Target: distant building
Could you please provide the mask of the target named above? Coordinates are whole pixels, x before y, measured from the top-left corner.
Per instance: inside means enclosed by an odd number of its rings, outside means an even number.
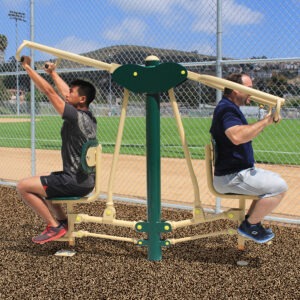
[[[259,118],[266,115],[267,111],[263,108],[262,107],[260,112],[259,110],[259,106],[241,106],[240,109],[245,116],[245,117],[254,118]]]
[[[16,103],[17,99],[17,90],[15,89],[9,89],[8,92],[10,95],[10,99],[8,99],[9,102],[13,104]],[[21,105],[25,100],[25,92],[23,90],[19,90],[19,98]]]

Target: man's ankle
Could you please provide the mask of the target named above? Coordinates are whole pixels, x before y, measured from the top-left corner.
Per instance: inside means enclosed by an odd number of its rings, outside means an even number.
[[[48,223],[47,226],[53,227],[57,227],[61,224],[57,222],[50,222],[52,223]]]
[[[257,225],[261,223],[262,222],[258,219],[252,218],[250,216],[247,218],[245,218],[246,223],[249,225]]]

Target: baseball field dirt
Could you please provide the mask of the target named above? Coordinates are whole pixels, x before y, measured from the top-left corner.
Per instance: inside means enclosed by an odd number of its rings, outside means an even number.
[[[193,188],[186,164],[185,159],[162,158],[161,163],[161,197],[163,202],[184,205],[192,205],[194,198]],[[143,156],[125,155],[120,155],[113,190],[114,195],[121,196],[132,199],[146,199],[146,158]],[[278,216],[282,216],[294,218],[300,218],[299,184],[300,180],[300,168],[296,166],[268,165],[257,164],[257,166],[279,173],[286,181],[289,187],[287,194],[281,203],[273,212]],[[0,180],[16,181],[22,178],[30,176],[31,172],[31,154],[30,149],[10,148],[0,148]],[[62,166],[60,152],[52,150],[36,150],[36,174],[45,174],[55,170],[61,170]],[[207,187],[205,167],[205,162],[202,160],[192,160],[196,177],[198,181],[201,199],[204,206],[209,207],[214,207],[216,199],[209,191]],[[103,154],[101,173],[101,192],[106,193],[107,191],[112,161],[112,154]],[[222,199],[222,205],[224,208],[237,207],[239,201],[230,199]],[[248,201],[247,206],[252,202]]]

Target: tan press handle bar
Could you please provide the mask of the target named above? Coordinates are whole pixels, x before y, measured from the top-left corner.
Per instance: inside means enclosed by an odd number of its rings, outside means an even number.
[[[115,64],[111,64],[100,61],[76,54],[69,52],[50,47],[30,41],[24,40],[17,50],[16,54],[16,58],[19,62],[20,60],[20,54],[23,48],[27,47],[44,52],[51,54],[62,59],[64,59],[83,64],[89,66],[108,71],[108,72],[113,73],[113,72],[116,68],[120,66],[121,65]]]
[[[277,121],[279,120],[279,115],[281,107],[284,103],[285,99],[251,88],[242,85],[231,81],[213,76],[208,75],[204,75],[188,71],[188,79],[202,83],[206,85],[217,89],[222,90],[226,87],[232,89],[245,93],[250,95],[251,100],[266,105],[271,108],[275,107],[276,110],[274,116],[274,120]],[[85,65],[93,67],[113,73],[115,69],[121,65],[112,63],[111,64],[69,52],[50,47],[30,41],[24,40],[17,50],[16,57],[17,60],[20,61],[20,54],[23,48],[27,47],[51,54],[61,59],[65,59]]]

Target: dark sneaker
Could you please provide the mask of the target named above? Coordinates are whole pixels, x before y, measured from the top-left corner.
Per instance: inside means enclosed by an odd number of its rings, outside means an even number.
[[[57,227],[47,226],[46,228],[40,235],[33,238],[32,239],[32,240],[34,243],[43,244],[47,242],[56,240],[66,234],[67,230],[61,225],[60,225]]]
[[[258,243],[265,243],[273,239],[275,235],[272,233],[267,232],[263,226],[262,227],[261,223],[255,224],[254,225],[250,224],[245,220],[241,224],[237,230],[240,235],[246,238],[248,238]]]
[[[273,233],[272,229],[270,228],[265,228],[265,231],[270,234]],[[245,216],[245,220],[248,220],[249,216],[247,213]]]
[[[68,219],[63,219],[65,220],[56,220],[60,223],[58,224],[61,225],[67,230],[68,230]]]

